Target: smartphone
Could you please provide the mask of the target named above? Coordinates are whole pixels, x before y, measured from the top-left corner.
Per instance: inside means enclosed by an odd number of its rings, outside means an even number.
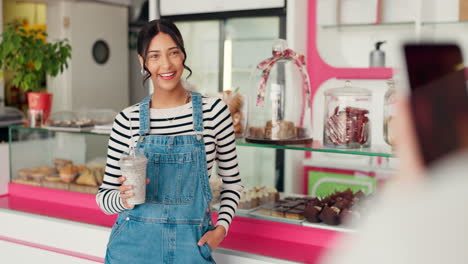
[[[416,132],[417,139],[424,164],[427,168],[438,160],[459,150],[468,148],[468,94],[462,52],[456,44],[448,43],[444,44],[426,43],[406,43],[403,48],[410,91],[410,106],[412,118]]]

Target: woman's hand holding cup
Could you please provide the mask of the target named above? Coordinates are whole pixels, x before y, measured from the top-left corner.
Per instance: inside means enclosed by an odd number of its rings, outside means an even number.
[[[133,209],[135,205],[131,204],[129,204],[126,200],[135,195],[132,191],[133,190],[133,186],[131,185],[126,185],[122,184],[126,181],[126,177],[124,176],[122,176],[118,178],[118,181],[121,185],[118,190],[119,190],[121,199],[122,199],[123,204],[126,209]],[[147,185],[150,181],[150,179],[148,178],[146,178],[146,183]]]

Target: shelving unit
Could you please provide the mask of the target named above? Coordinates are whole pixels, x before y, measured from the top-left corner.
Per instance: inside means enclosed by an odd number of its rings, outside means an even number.
[[[334,148],[323,146],[322,141],[314,140],[312,144],[304,145],[285,145],[267,144],[263,144],[247,143],[243,138],[238,138],[235,143],[239,146],[247,147],[266,148],[292,150],[319,152],[331,153],[336,154],[346,154],[366,156],[385,157],[395,157],[390,146],[384,145],[380,145],[370,147],[372,148],[352,149],[342,149]],[[34,128],[19,126],[10,126],[10,131],[19,130],[23,131],[40,132],[45,134],[43,135],[53,135],[53,133],[66,133],[86,135],[91,135],[108,136],[109,134],[104,133],[100,132],[86,131],[62,131],[57,129],[51,130],[46,129],[42,128]]]

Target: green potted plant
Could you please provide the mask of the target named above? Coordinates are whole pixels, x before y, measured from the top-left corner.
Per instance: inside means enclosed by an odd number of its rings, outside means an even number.
[[[8,23],[5,27],[0,44],[0,69],[14,73],[12,85],[18,87],[27,93],[28,103],[29,110],[43,110],[43,121],[47,120],[51,108],[52,94],[43,92],[45,89],[44,84],[46,75],[54,77],[63,72],[68,66],[67,60],[71,58],[71,47],[66,39],[57,41],[52,43],[44,41],[47,35],[42,29],[35,29],[27,30],[18,23]]]

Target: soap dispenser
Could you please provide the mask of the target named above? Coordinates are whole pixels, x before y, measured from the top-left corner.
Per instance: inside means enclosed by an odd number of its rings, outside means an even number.
[[[375,43],[375,50],[371,51],[370,56],[370,67],[385,67],[385,52],[380,49],[381,45],[385,43],[387,41],[380,41]]]

